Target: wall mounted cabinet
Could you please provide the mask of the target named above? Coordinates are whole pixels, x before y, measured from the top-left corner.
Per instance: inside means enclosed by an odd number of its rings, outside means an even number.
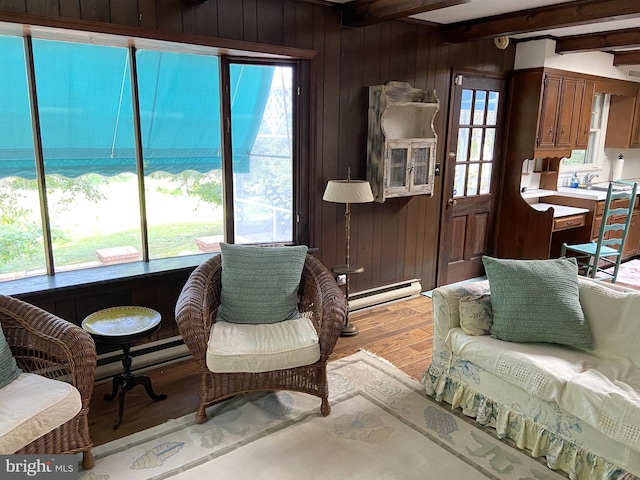
[[[539,112],[538,131],[536,145],[537,149],[546,150],[561,149],[559,150],[585,149],[588,143],[593,99],[595,91],[595,82],[581,79],[576,77],[545,73],[543,77],[541,106]]]
[[[640,148],[640,88],[635,96],[624,96],[616,95],[611,97],[607,130],[605,141],[605,147],[610,148]]]
[[[388,198],[425,194],[432,195],[434,182],[437,139],[432,120],[439,109],[439,103],[434,90],[423,90],[415,88],[404,82],[389,82],[385,85],[371,86],[369,92],[367,155],[367,179],[370,183],[375,201],[383,202]]]

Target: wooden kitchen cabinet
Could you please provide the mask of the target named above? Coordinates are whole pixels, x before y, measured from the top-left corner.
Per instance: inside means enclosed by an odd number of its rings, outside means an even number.
[[[639,253],[640,247],[640,211],[636,210],[632,215],[631,224],[630,224],[624,249],[623,250],[623,261],[634,257]]]
[[[555,141],[556,137],[558,114],[558,107],[561,95],[562,77],[545,74],[543,81],[542,100],[539,115],[539,122],[536,147],[541,148],[545,148],[552,149],[556,147]]]
[[[593,105],[593,101],[595,93],[595,82],[591,80],[583,80],[582,85],[581,100],[579,114],[577,124],[575,130],[575,139],[574,148],[580,150],[587,149],[590,135],[591,124]]]
[[[629,260],[639,254],[640,248],[640,202],[636,199],[635,205],[622,256],[623,261]],[[592,241],[597,241],[602,221],[602,216],[604,208],[604,201],[599,201],[596,206],[592,229]],[[613,204],[612,208],[624,208],[629,204],[623,200],[615,200]],[[622,216],[621,218],[616,217],[616,222],[621,223],[625,220]],[[615,235],[615,232],[609,232],[608,236]]]
[[[638,89],[636,96],[626,96],[616,95],[612,96],[610,102],[608,123],[605,141],[605,147],[610,148],[640,148],[640,89]]]
[[[495,255],[502,258],[541,259],[559,255],[562,243],[574,244],[588,242],[592,237],[593,221],[596,201],[592,200],[583,226],[558,230],[558,225],[550,212],[533,210],[521,195],[523,175],[530,173],[531,162],[535,160],[533,171],[540,176],[538,189],[556,190],[559,167],[562,158],[571,156],[572,150],[584,150],[589,140],[594,94],[598,93],[632,97],[635,106],[639,87],[638,83],[543,67],[513,71],[511,79],[507,131],[505,137],[502,183],[499,193],[499,210],[496,230]],[[566,120],[572,118],[570,132],[571,146],[566,148],[567,138],[561,134],[563,121],[567,133]],[[575,102],[571,111],[572,90]],[[636,122],[636,129],[640,129],[640,118]],[[577,83],[565,79],[577,79]],[[563,84],[567,90],[563,92]]]
[[[588,142],[595,82],[583,80],[576,77],[545,73],[543,77],[542,97],[539,115],[537,141],[536,148],[544,150],[558,149],[567,150],[586,148]]]

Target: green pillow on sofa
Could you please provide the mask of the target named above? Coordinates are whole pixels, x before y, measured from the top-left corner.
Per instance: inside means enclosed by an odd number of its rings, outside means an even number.
[[[7,385],[17,378],[20,374],[21,370],[18,368],[9,346],[2,330],[0,328],[0,388],[1,388]]]
[[[218,320],[234,323],[249,323],[254,324],[273,323],[300,317],[297,306],[299,286],[308,246],[262,247],[221,243],[222,266],[221,279],[221,301],[218,311]]]
[[[592,337],[588,327],[579,301],[578,272],[577,261],[573,258],[564,258],[544,260],[523,260],[501,259],[484,256],[483,260],[490,287],[493,313],[492,336],[502,340],[517,342],[541,342],[562,344],[585,349],[593,349]]]

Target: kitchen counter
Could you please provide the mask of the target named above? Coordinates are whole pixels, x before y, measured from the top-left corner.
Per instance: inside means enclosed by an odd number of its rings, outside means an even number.
[[[562,217],[585,214],[590,211],[586,208],[580,208],[554,204],[540,203],[532,203],[531,207],[539,211],[545,211],[550,208],[554,208],[554,218],[558,218]]]
[[[555,195],[576,198],[580,198],[588,200],[601,201],[606,199],[607,193],[606,191],[598,190],[592,190],[579,188],[563,187],[559,187]]]
[[[601,201],[605,200],[607,195],[607,191],[602,189],[570,188],[572,187],[558,187],[557,191],[542,189],[528,189],[520,195],[525,199],[531,199],[547,197],[552,195],[571,198],[577,198],[586,200]],[[609,182],[604,182],[605,186]],[[637,179],[633,179],[632,181],[637,181]],[[604,185],[601,182],[599,185]],[[640,195],[640,188],[638,193]]]
[[[539,203],[535,203],[531,204],[531,207],[539,211],[545,211],[553,207],[553,221],[552,232],[558,232],[566,230],[570,230],[580,228],[586,226],[586,217],[589,212],[588,208],[575,207],[555,204]]]

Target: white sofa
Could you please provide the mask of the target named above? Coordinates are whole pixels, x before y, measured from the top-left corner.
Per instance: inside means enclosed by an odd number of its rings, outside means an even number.
[[[490,292],[488,281],[458,284],[437,288],[433,293],[434,329],[433,359],[423,378],[426,393],[437,400],[447,402],[483,425],[495,428],[499,438],[511,438],[519,448],[527,449],[535,457],[545,457],[548,467],[566,472],[573,479],[633,479],[640,475],[640,292],[579,277],[579,299],[585,319],[592,333],[594,348],[590,351],[548,343],[518,343],[499,340],[489,335],[466,335],[460,326],[459,307],[461,298]]]

